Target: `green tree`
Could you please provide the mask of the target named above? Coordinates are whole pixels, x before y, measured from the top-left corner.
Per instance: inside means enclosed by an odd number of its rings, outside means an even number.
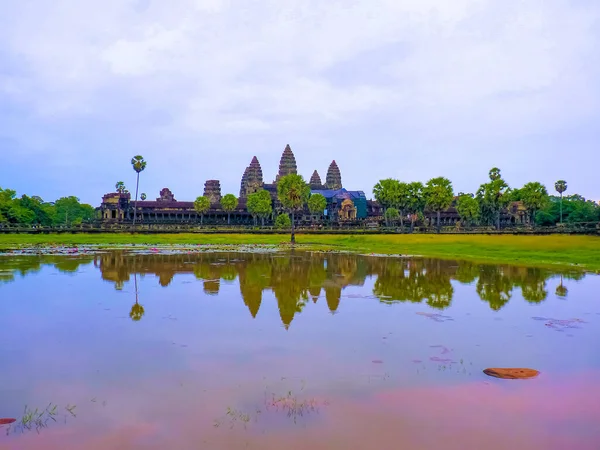
[[[482,220],[489,224],[494,224],[499,231],[500,228],[500,215],[502,210],[508,203],[511,199],[506,194],[508,189],[508,185],[501,176],[499,169],[494,168],[489,172],[490,182],[481,185],[477,192],[476,197],[480,207],[480,213]]]
[[[136,189],[134,210],[133,225],[133,230],[135,230],[136,220],[138,212],[137,209],[137,205],[139,185],[139,178],[140,174],[146,167],[147,163],[141,155],[135,155],[131,160],[132,167],[136,174]]]
[[[387,178],[379,181],[373,188],[373,193],[375,198],[384,209],[384,219],[385,217],[385,212],[388,208],[398,206],[400,195],[400,183],[397,179]],[[386,225],[387,227],[388,222],[386,217]]]
[[[562,209],[563,201],[563,193],[567,191],[567,182],[564,180],[558,180],[555,184],[555,190],[559,193],[560,197],[560,223],[564,222],[563,221],[563,213]]]
[[[292,223],[290,219],[289,215],[284,213],[277,216],[275,223],[276,228],[281,229],[287,229],[291,227]]]
[[[210,206],[210,201],[208,197],[204,196],[198,196],[194,202],[194,208],[197,213],[200,214],[201,220],[200,224],[203,225],[203,217],[205,213],[209,210]]]
[[[34,213],[33,219],[31,223],[45,226],[49,226],[53,225],[56,219],[56,212],[55,207],[51,204],[46,203],[38,196],[29,197],[25,194],[15,202],[22,207]]]
[[[420,182],[412,182],[408,184],[407,192],[408,198],[408,204],[407,211],[410,215],[410,231],[413,232],[414,228],[415,221],[421,216],[422,216],[425,205],[425,200],[423,195],[424,185]]]
[[[6,214],[9,221],[16,224],[24,224],[28,225],[33,223],[35,219],[35,215],[34,211],[20,205],[18,201],[14,201],[9,208]]]
[[[599,219],[600,209],[596,203],[592,201],[590,201],[575,199],[577,200],[572,200],[573,204],[569,215],[567,221],[570,223],[580,223],[597,222]]]
[[[322,215],[324,211],[327,206],[327,202],[325,197],[321,194],[313,194],[309,197],[308,202],[308,207],[311,214],[316,215]]]
[[[409,183],[399,182],[397,188],[397,195],[396,204],[393,206],[398,209],[399,212],[400,224],[403,232],[404,230],[404,218],[407,214],[411,206],[411,188]]]
[[[256,224],[256,218],[260,218],[263,226],[265,218],[269,216],[272,212],[272,200],[271,196],[269,192],[263,189],[261,189],[249,195],[247,201],[247,208],[249,213],[253,215]]]
[[[471,225],[479,218],[479,205],[477,201],[472,195],[467,194],[463,194],[458,197],[456,208],[461,220],[465,224]]]
[[[140,196],[140,199],[143,201],[145,201],[147,197],[146,193],[142,193]]]
[[[301,175],[293,174],[289,174],[281,178],[277,185],[279,201],[285,209],[291,213],[291,243],[295,244],[295,212],[303,207],[308,201],[310,194],[310,188]]]
[[[440,232],[441,226],[440,215],[441,217],[441,211],[445,210],[451,205],[453,198],[453,190],[451,181],[443,177],[437,177],[428,181],[428,182],[423,191],[423,194],[425,199],[426,207],[437,213],[437,231]]]
[[[523,205],[527,208],[533,226],[535,226],[535,218],[536,212],[546,206],[548,202],[548,193],[545,186],[538,182],[531,182],[524,185],[522,189],[521,189]]]
[[[119,181],[115,184],[115,188],[118,193],[125,193],[126,189],[125,185],[123,181]]]
[[[221,205],[223,209],[223,210],[227,212],[227,220],[228,226],[230,223],[230,216],[231,212],[237,208],[238,204],[238,199],[232,194],[227,194],[221,198]]]
[[[384,214],[386,219],[386,221],[393,221],[397,220],[400,216],[399,212],[396,208],[392,207],[391,207],[386,210]]]
[[[56,215],[56,224],[64,224],[68,226],[73,225],[78,225],[85,221],[89,221],[93,219],[95,214],[95,210],[91,205],[85,204],[81,204],[78,198],[74,196],[59,198],[55,203]]]

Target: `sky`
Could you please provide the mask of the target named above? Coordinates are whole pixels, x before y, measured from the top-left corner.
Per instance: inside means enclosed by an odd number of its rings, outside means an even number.
[[[169,2],[161,0],[0,0],[0,186],[51,200],[72,194],[96,206],[120,179],[133,192],[136,178],[130,164],[131,157],[141,153],[149,164],[140,179],[140,190],[153,199],[167,186],[179,200],[191,200],[202,194],[206,179],[220,179],[223,193],[238,193],[242,173],[255,154],[259,158],[266,183],[274,180],[282,151],[288,143],[295,154],[299,171],[307,180],[316,168],[324,181],[328,165],[334,158],[341,170],[344,187],[372,195],[372,187],[379,179],[393,177],[405,181],[424,181],[441,175],[450,178],[456,192],[475,192],[493,166],[499,167],[510,186],[519,187],[530,181],[541,181],[552,193],[555,180],[567,179],[570,192],[600,201],[600,125],[600,2],[593,0],[185,0]]]

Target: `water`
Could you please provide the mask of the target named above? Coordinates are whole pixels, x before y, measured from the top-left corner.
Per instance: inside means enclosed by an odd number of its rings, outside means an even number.
[[[109,252],[74,256],[0,256],[0,418],[17,418],[16,423],[0,426],[0,449],[280,449],[503,449],[507,448],[600,449],[600,279],[598,275],[430,259],[407,259],[315,253],[210,253],[140,254]],[[532,380],[499,380],[481,373],[487,367],[530,367],[542,372]]]

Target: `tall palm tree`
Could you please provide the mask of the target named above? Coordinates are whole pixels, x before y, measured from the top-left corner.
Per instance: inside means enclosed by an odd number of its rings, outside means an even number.
[[[555,184],[555,189],[560,195],[560,223],[562,223],[563,219],[562,203],[563,199],[563,194],[567,189],[567,182],[564,180],[558,180]]]
[[[119,181],[115,184],[115,188],[118,193],[125,193],[126,189],[125,185],[123,181]]]
[[[136,187],[136,193],[134,211],[133,226],[133,230],[135,230],[135,227],[137,215],[137,204],[139,184],[139,178],[140,172],[146,168],[146,162],[141,155],[137,155],[132,158],[131,163],[134,170],[137,174]]]
[[[501,174],[501,171],[496,166],[489,171],[489,177],[492,181],[500,178]]]

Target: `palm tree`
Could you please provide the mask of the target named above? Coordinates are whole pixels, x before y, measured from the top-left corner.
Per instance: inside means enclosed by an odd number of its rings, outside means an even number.
[[[133,226],[133,230],[135,230],[136,219],[137,215],[137,204],[139,184],[139,178],[140,172],[146,168],[146,162],[141,155],[137,155],[132,158],[131,163],[134,170],[137,174],[136,187],[136,193],[134,211]]]
[[[567,189],[567,182],[564,180],[558,180],[555,184],[555,189],[560,195],[560,223],[562,223],[563,219],[562,202],[563,198],[563,194]]]
[[[148,196],[144,193],[143,193],[140,195],[140,199],[143,201],[145,201],[147,197]]]
[[[116,192],[121,193],[125,193],[126,189],[125,185],[123,181],[118,181],[115,185]]]
[[[489,177],[491,181],[499,179],[501,175],[501,171],[496,166],[489,171]]]

